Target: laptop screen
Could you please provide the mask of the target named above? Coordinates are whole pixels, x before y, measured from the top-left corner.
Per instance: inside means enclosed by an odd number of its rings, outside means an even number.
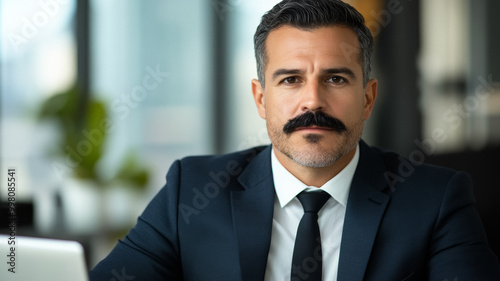
[[[75,241],[57,240],[52,239],[17,236],[13,239],[6,235],[0,235],[0,253],[2,258],[0,260],[0,280],[25,281],[29,280],[54,281],[88,281],[88,274],[86,266],[83,248],[81,244]]]

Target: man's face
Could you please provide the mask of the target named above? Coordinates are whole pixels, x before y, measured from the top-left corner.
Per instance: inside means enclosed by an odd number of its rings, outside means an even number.
[[[252,89],[259,113],[266,121],[269,136],[277,153],[286,156],[302,166],[311,167],[327,167],[354,149],[361,137],[364,122],[370,115],[376,95],[376,80],[370,80],[366,86],[363,85],[363,70],[360,58],[359,42],[354,32],[348,28],[336,26],[318,28],[306,31],[288,26],[284,26],[270,32],[266,44],[267,63],[265,73],[265,90],[258,81],[253,79]],[[309,113],[320,113],[320,117],[331,116],[321,118]],[[304,113],[309,114],[308,118],[301,118]]]

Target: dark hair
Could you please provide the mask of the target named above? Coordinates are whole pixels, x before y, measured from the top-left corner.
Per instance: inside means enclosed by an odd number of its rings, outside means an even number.
[[[371,57],[373,46],[373,38],[370,31],[365,25],[365,21],[362,15],[350,5],[339,0],[284,0],[276,5],[263,16],[254,36],[254,46],[257,65],[258,78],[264,88],[265,79],[264,74],[268,58],[267,57],[265,44],[268,36],[271,31],[284,25],[288,25],[299,29],[308,30],[323,27],[337,25],[344,26],[354,31],[360,43],[361,51],[360,60],[363,66],[364,85],[368,82],[371,69]]]

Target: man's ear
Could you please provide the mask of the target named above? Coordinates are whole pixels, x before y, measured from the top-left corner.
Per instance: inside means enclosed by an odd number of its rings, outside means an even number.
[[[261,84],[257,79],[253,79],[252,82],[252,91],[255,103],[257,107],[258,112],[261,118],[266,119],[265,104],[265,99],[263,89]]]
[[[364,110],[363,119],[366,120],[370,117],[373,108],[377,95],[377,90],[378,82],[376,79],[373,79],[369,80],[365,88],[364,93],[364,99],[365,101],[364,106]]]

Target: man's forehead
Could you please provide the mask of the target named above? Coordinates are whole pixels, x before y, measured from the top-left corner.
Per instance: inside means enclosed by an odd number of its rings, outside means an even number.
[[[318,46],[325,45],[336,49],[348,46],[360,50],[360,43],[354,31],[350,28],[338,25],[321,27],[308,29],[297,28],[289,25],[284,25],[275,29],[270,32],[266,41],[266,49],[275,45],[279,45],[280,48],[286,47],[285,44],[294,44],[287,47],[299,47],[303,45],[309,44],[313,46]]]
[[[286,25],[270,31],[266,43],[266,49],[267,63],[279,62],[280,63],[295,59],[317,56],[322,56],[323,59],[328,58],[339,63],[346,64],[359,64],[361,67],[361,52],[359,40],[352,29],[339,25],[322,27],[311,29],[302,29]]]

